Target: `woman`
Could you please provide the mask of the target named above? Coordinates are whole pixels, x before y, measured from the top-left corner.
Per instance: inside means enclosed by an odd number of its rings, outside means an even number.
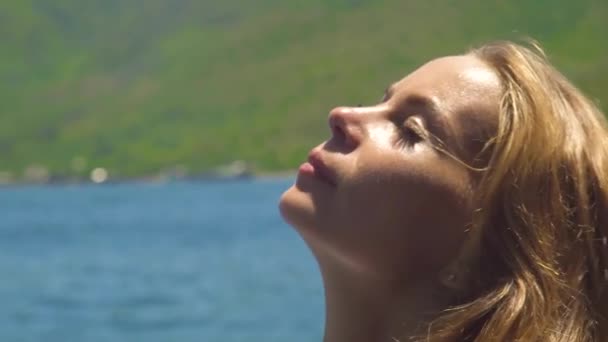
[[[483,46],[464,55],[441,58],[431,61],[389,87],[381,103],[365,107],[337,107],[329,115],[331,138],[311,151],[307,161],[300,168],[296,183],[281,197],[280,210],[286,221],[294,226],[308,244],[320,265],[326,294],[325,342],[414,341],[608,341],[608,131],[604,115],[549,63],[539,49],[530,49],[506,41]]]

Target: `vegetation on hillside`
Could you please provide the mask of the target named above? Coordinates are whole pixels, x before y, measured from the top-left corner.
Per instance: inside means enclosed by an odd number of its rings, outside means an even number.
[[[351,0],[225,0],[221,1],[177,0],[22,0],[0,2],[0,170],[20,177],[29,164],[43,165],[59,176],[83,175],[99,165],[110,169],[110,174],[128,177],[155,173],[168,166],[183,165],[197,172],[240,159],[263,171],[294,168],[308,150],[327,136],[326,115],[333,106],[341,104],[374,103],[387,85],[434,56],[464,52],[468,48],[489,40],[531,37],[539,40],[557,66],[606,109],[608,98],[608,2],[603,0],[507,1],[462,0],[381,0],[373,1]]]

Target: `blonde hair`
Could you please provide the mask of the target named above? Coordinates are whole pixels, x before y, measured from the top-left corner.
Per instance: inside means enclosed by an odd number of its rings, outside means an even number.
[[[480,248],[472,275],[471,290],[430,325],[426,341],[608,341],[608,244],[608,131],[605,117],[600,110],[548,62],[543,52],[536,45],[529,48],[509,42],[499,42],[485,45],[470,52],[490,66],[502,81],[503,91],[496,135],[487,142],[485,150],[490,156],[476,193],[479,205],[471,230],[478,233]]]

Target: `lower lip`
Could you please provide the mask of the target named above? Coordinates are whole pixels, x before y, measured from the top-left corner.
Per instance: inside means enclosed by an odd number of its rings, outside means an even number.
[[[320,175],[312,164],[308,162],[304,162],[299,168],[298,176],[303,176],[312,177],[318,180],[333,186],[334,184],[330,182],[325,178],[321,175]]]
[[[313,165],[308,162],[304,162],[299,168],[299,174],[303,174],[313,176],[315,175],[315,170]]]

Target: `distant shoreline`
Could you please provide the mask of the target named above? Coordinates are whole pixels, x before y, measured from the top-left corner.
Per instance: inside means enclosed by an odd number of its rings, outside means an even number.
[[[34,182],[20,181],[0,183],[0,189],[4,187],[48,186],[77,185],[100,185],[123,184],[141,183],[154,184],[183,182],[212,182],[219,181],[224,182],[248,180],[280,180],[296,177],[297,170],[283,170],[281,171],[253,172],[246,174],[231,175],[211,174],[205,174],[177,177],[173,178],[156,175],[148,175],[136,177],[112,178],[100,183],[97,183],[88,179],[64,179],[56,180],[50,179],[46,181]]]

